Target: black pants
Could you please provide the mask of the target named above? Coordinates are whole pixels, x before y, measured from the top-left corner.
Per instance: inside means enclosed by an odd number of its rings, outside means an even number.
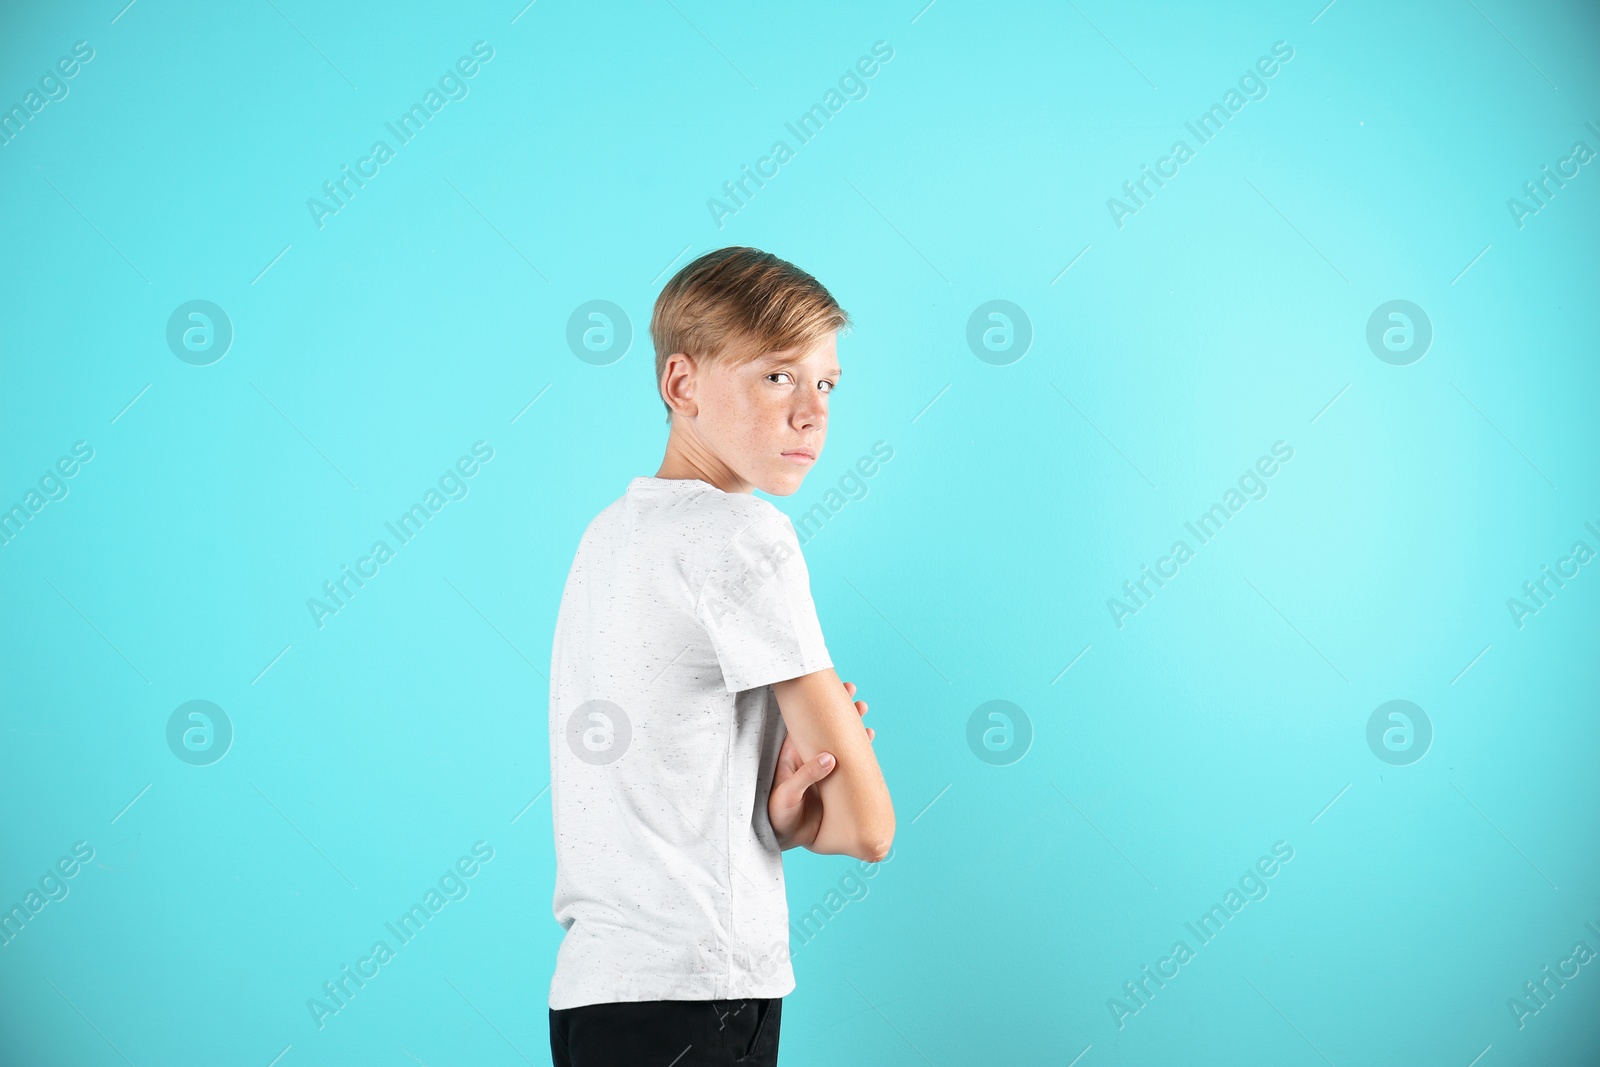
[[[777,1067],[782,998],[736,1000],[666,1000],[603,1003],[549,1010],[551,1052],[556,1067]]]

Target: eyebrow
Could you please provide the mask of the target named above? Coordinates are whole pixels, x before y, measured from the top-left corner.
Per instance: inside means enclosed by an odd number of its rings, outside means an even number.
[[[781,367],[793,367],[798,365],[803,361],[803,357],[799,356],[796,356],[785,359],[777,359],[773,361],[773,365]],[[834,378],[838,378],[842,377],[842,371],[837,365],[825,373]]]

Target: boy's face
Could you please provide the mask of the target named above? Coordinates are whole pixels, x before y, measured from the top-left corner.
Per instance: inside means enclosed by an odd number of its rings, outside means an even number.
[[[753,486],[773,496],[787,496],[796,491],[822,453],[827,429],[829,394],[840,377],[835,334],[831,333],[810,348],[767,353],[744,365],[669,366],[665,382],[672,393],[691,401],[692,417],[675,412],[665,469],[694,470],[700,473],[665,475],[703,478],[727,492],[749,492]]]

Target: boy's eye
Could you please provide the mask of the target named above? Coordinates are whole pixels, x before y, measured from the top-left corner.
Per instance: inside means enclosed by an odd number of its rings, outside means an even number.
[[[835,389],[835,384],[830,380],[823,379],[820,384],[824,384],[828,386],[826,393],[830,393]],[[782,375],[788,378],[789,372],[780,371],[769,373],[768,379]]]

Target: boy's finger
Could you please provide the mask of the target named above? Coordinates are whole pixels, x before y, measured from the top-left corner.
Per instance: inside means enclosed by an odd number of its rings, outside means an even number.
[[[807,787],[819,781],[830,773],[834,767],[836,762],[833,756],[829,753],[821,753],[816,758],[804,765],[800,773],[796,775],[797,779],[803,773]]]
[[[791,808],[799,805],[806,790],[830,773],[834,765],[833,757],[828,753],[822,753],[800,767],[773,790],[782,805]]]

